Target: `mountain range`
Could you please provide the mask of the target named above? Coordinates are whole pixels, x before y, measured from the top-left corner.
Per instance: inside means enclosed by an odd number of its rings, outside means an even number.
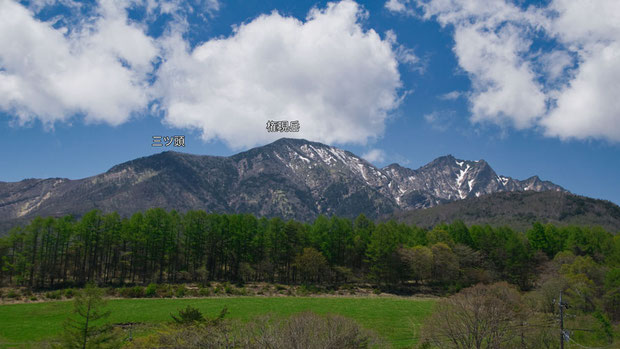
[[[568,193],[564,188],[536,176],[521,180],[497,174],[486,161],[459,160],[450,155],[441,157],[415,170],[395,164],[382,168],[378,168],[352,153],[332,146],[300,139],[283,138],[272,143],[227,157],[185,154],[176,152],[164,152],[118,164],[104,173],[83,179],[72,180],[64,178],[28,179],[18,182],[0,182],[0,230],[40,215],[45,216],[80,215],[92,209],[99,209],[105,212],[116,211],[125,216],[154,207],[184,211],[195,209],[224,213],[245,212],[261,216],[278,216],[286,219],[311,220],[321,214],[353,217],[363,213],[372,218],[381,217],[395,212],[428,208],[451,202],[480,197],[499,192],[537,192],[550,191]]]

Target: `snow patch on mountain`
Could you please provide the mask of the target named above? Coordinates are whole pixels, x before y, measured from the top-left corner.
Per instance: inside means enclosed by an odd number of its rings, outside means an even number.
[[[466,168],[464,170],[460,170],[459,175],[458,173],[456,181],[457,185],[457,188],[459,195],[460,198],[463,199],[467,196],[464,194],[461,188],[466,175],[470,168],[470,166],[466,164]]]
[[[504,176],[498,176],[497,178],[500,183],[505,186],[509,181],[511,179]]]

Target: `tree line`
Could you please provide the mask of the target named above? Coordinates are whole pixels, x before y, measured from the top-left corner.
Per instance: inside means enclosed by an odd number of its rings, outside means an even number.
[[[438,225],[431,230],[392,221],[376,223],[362,215],[353,220],[345,218],[320,216],[311,223],[275,218],[258,218],[250,214],[221,214],[191,211],[184,214],[155,208],[122,219],[118,213],[104,214],[97,210],[90,211],[79,219],[67,216],[61,218],[37,217],[26,226],[13,228],[8,235],[0,239],[0,285],[39,288],[55,288],[85,284],[91,282],[108,285],[218,281],[243,282],[263,281],[285,283],[345,283],[360,281],[392,286],[434,286],[455,290],[481,282],[505,280],[524,290],[531,289],[546,262],[563,252],[569,252],[575,256],[587,256],[598,265],[613,269],[620,265],[620,237],[597,227],[559,227],[537,223],[525,232],[518,232],[506,227],[467,226],[461,222]]]

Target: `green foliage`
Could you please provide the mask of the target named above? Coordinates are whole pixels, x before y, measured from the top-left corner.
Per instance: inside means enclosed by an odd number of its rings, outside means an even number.
[[[301,279],[305,282],[320,282],[321,277],[324,275],[328,268],[327,260],[322,253],[313,248],[304,248],[303,252],[295,257],[295,264],[300,274]]]
[[[412,248],[406,248],[399,250],[401,258],[408,268],[409,275],[407,275],[407,279],[411,278],[418,282],[430,280],[433,275],[432,273],[433,269],[433,253],[431,249],[425,246],[418,245]]]
[[[198,309],[189,305],[184,309],[180,309],[177,316],[170,314],[175,323],[185,325],[197,322],[201,322],[206,321],[201,311]]]
[[[16,299],[21,297],[17,291],[16,293],[16,291],[12,289],[7,293],[6,297],[10,299]]]
[[[608,315],[611,320],[615,322],[620,321],[620,287],[616,287],[607,291],[602,298],[603,308]]]
[[[74,297],[75,295],[75,291],[71,288],[69,288],[65,290],[64,293],[65,298],[70,299]]]
[[[157,284],[153,283],[150,283],[146,288],[144,293],[145,297],[155,297],[157,294]]]
[[[119,293],[122,297],[127,298],[143,298],[145,295],[145,291],[144,287],[140,286],[135,286],[133,287],[128,287],[120,289]]]
[[[176,287],[175,296],[175,297],[179,298],[183,298],[184,297],[186,293],[186,289],[185,286],[181,285],[180,285]]]
[[[218,315],[213,318],[205,318],[201,311],[197,308],[188,305],[185,309],[180,309],[177,316],[170,314],[174,322],[175,323],[181,325],[190,325],[198,323],[205,323],[210,326],[215,326],[221,323],[224,319],[228,313],[228,308],[226,307],[223,308]]]
[[[73,317],[68,318],[65,323],[65,331],[62,338],[63,348],[95,348],[118,347],[119,343],[117,342],[111,326],[105,323],[105,319],[109,317],[111,311],[105,311],[102,309],[106,304],[102,297],[103,291],[89,283],[83,290],[76,294],[73,303]]]
[[[395,221],[389,221],[391,222],[379,224],[371,236],[369,244],[366,253],[371,266],[372,277],[379,283],[393,283],[399,279],[399,272],[398,267],[400,262],[396,253],[397,247],[406,240],[400,233],[402,231]]]
[[[444,243],[439,242],[431,246],[432,256],[433,256],[432,261],[431,274],[434,280],[441,283],[447,284],[456,279],[459,271],[459,262],[456,255],[455,255],[450,247]]]
[[[47,292],[45,295],[46,299],[57,300],[62,298],[62,292],[59,290],[55,291]]]
[[[600,326],[600,331],[601,333],[608,343],[612,343],[613,341],[613,330],[612,325],[608,318],[603,314],[599,311],[595,311],[597,312],[594,312],[593,317],[599,322]]]
[[[620,288],[620,267],[615,267],[608,270],[605,276],[604,286],[606,290],[610,290]]]
[[[519,286],[521,290],[532,290],[545,263],[556,255],[575,258],[587,258],[600,267],[587,271],[565,271],[565,278],[588,289],[588,280],[595,284],[591,294],[590,308],[601,307],[600,298],[610,290],[597,287],[603,283],[605,269],[620,265],[620,239],[597,227],[559,226],[535,223],[525,234],[506,227],[467,226],[461,221],[438,225],[430,230],[391,221],[376,223],[361,214],[354,221],[345,218],[320,216],[312,223],[285,221],[279,218],[259,218],[245,214],[217,214],[200,211],[179,212],[153,208],[122,219],[117,213],[104,214],[97,210],[89,212],[77,221],[73,217],[53,218],[36,218],[24,227],[13,229],[8,237],[0,238],[0,286],[21,287],[25,289],[56,289],[61,285],[81,285],[94,280],[103,285],[149,285],[127,287],[117,292],[124,297],[182,297],[192,292],[169,284],[194,283],[204,287],[211,282],[226,283],[214,289],[215,294],[239,294],[244,292],[230,285],[241,287],[246,283],[264,282],[288,285],[313,284],[337,286],[346,283],[372,283],[388,289],[412,293],[430,289],[435,292],[446,292],[477,283],[504,280]],[[110,289],[110,295],[118,295],[116,290]],[[51,298],[64,296],[49,293]]]

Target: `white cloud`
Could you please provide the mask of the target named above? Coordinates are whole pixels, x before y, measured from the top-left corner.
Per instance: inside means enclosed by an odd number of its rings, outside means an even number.
[[[398,106],[401,98],[398,93],[401,84],[393,42],[382,40],[374,30],[362,30],[360,22],[366,15],[353,0],[327,4],[327,9],[312,9],[304,22],[275,12],[257,18],[236,28],[231,37],[212,39],[191,50],[178,34],[167,37],[163,44],[166,60],[159,69],[156,87],[159,93],[166,122],[176,127],[201,129],[204,140],[219,138],[234,148],[253,146],[282,136],[307,138],[328,143],[363,143],[382,135],[389,112]],[[299,133],[267,133],[265,127],[267,120],[300,120],[301,129]]]
[[[455,117],[455,111],[451,110],[442,110],[440,111],[434,111],[423,116],[425,120],[433,129],[437,131],[444,132],[449,129],[452,125],[453,118]]]
[[[519,29],[507,23],[503,28],[486,28],[482,25],[465,25],[455,28],[455,45],[454,49],[460,66],[469,73],[474,89],[470,99],[473,121],[480,121],[487,120],[499,123],[510,122],[517,128],[524,128],[532,126],[536,118],[543,115],[545,111],[545,96],[540,85],[535,80],[535,75],[530,64],[520,57],[527,50],[528,44],[520,35]]]
[[[552,97],[556,106],[541,122],[546,134],[564,139],[574,138],[579,139],[595,138],[604,139],[614,142],[620,142],[620,69],[620,3],[616,0],[601,0],[589,2],[579,1],[554,0],[549,7],[555,12],[554,20],[549,24],[550,32],[566,45],[567,49],[577,54],[579,58],[579,66],[571,75],[569,82]]]
[[[501,124],[509,124],[520,129],[532,126],[538,118],[546,112],[545,96],[540,85],[536,81],[536,77],[531,64],[522,56],[529,50],[530,42],[523,32],[524,21],[533,15],[523,12],[514,6],[501,1],[490,2],[481,0],[469,1],[456,1],[437,0],[418,4],[423,10],[425,18],[435,17],[442,26],[453,26],[455,45],[453,49],[460,65],[468,74],[472,82],[473,90],[469,97],[472,114],[472,122],[489,121]]]
[[[385,3],[385,7],[389,10],[393,12],[406,14],[407,15],[413,15],[414,13],[412,9],[408,6],[411,2],[411,0],[389,0]]]
[[[407,47],[397,42],[397,37],[396,33],[392,30],[388,30],[385,34],[386,39],[389,43],[393,45],[395,54],[398,61],[409,66],[413,70],[423,73],[425,68],[424,64],[420,61],[419,57],[415,54],[413,49]]]
[[[428,1],[390,0],[385,5],[391,11],[410,14],[416,9],[421,10],[425,19],[435,18],[442,26],[452,28],[454,32],[454,51],[460,67],[467,72],[472,82],[472,91],[468,94],[473,122],[488,121],[501,125],[510,124],[519,129],[531,127],[541,128],[546,135],[566,139],[575,138],[579,139],[592,138],[620,141],[620,108],[617,96],[620,92],[620,2],[615,0],[580,1],[568,0],[552,0],[547,7],[522,9],[509,0],[486,1],[480,0],[432,0]],[[556,40],[558,44],[551,48],[536,48],[544,52],[534,52],[532,42],[541,38],[536,35]]]
[[[557,100],[557,106],[541,121],[547,135],[556,136],[563,139],[572,138],[582,139],[591,138],[601,138],[620,143],[620,41],[611,45],[608,45],[589,55],[582,54],[583,60],[576,76],[565,89],[561,91]]]
[[[383,150],[374,148],[370,150],[361,156],[363,158],[369,162],[374,163],[383,163],[385,160],[385,154]]]
[[[438,96],[439,99],[446,100],[455,100],[461,97],[462,96],[462,92],[460,91],[452,91]]]
[[[136,114],[159,109],[165,123],[177,127],[200,130],[205,140],[220,139],[233,148],[248,147],[282,137],[302,137],[329,143],[363,143],[382,136],[389,113],[398,107],[404,97],[398,70],[399,62],[415,65],[418,60],[413,51],[397,44],[395,36],[383,39],[373,30],[363,30],[361,23],[368,15],[356,2],[347,0],[311,10],[304,21],[273,12],[237,26],[229,37],[215,38],[192,47],[186,38],[190,26],[187,15],[204,19],[222,7],[217,0],[194,1],[190,4],[177,0],[139,0],[128,2],[104,0],[83,9],[80,4],[65,0],[58,6],[65,6],[74,18],[57,17],[48,22],[38,20],[35,12],[55,4],[47,0],[36,0],[27,8],[13,1],[0,1],[0,108],[13,116],[18,125],[38,119],[51,128],[57,122],[67,122],[76,117],[83,117],[86,122],[102,122],[114,125],[122,124]],[[268,133],[265,127],[267,120],[300,120],[300,133]],[[166,14],[164,35],[155,38],[147,35],[147,24]],[[146,14],[143,24],[128,20],[128,7],[143,7]]]
[[[543,54],[538,61],[542,66],[543,71],[546,75],[546,77],[550,82],[554,82],[557,80],[564,80],[566,73],[566,69],[572,66],[574,63],[573,57],[565,50],[553,50],[553,51]]]
[[[0,108],[11,112],[16,118],[17,123],[23,124],[38,118],[49,127],[57,121],[65,121],[75,114],[83,114],[87,122],[104,122],[117,125],[127,121],[134,112],[141,110],[148,104],[149,98],[145,81],[146,74],[151,70],[151,60],[155,57],[157,50],[152,39],[146,36],[138,26],[128,22],[125,11],[114,3],[102,2],[100,17],[92,22],[84,21],[83,28],[68,33],[65,27],[56,29],[50,23],[42,22],[34,18],[31,11],[12,1],[0,1],[0,83]]]

